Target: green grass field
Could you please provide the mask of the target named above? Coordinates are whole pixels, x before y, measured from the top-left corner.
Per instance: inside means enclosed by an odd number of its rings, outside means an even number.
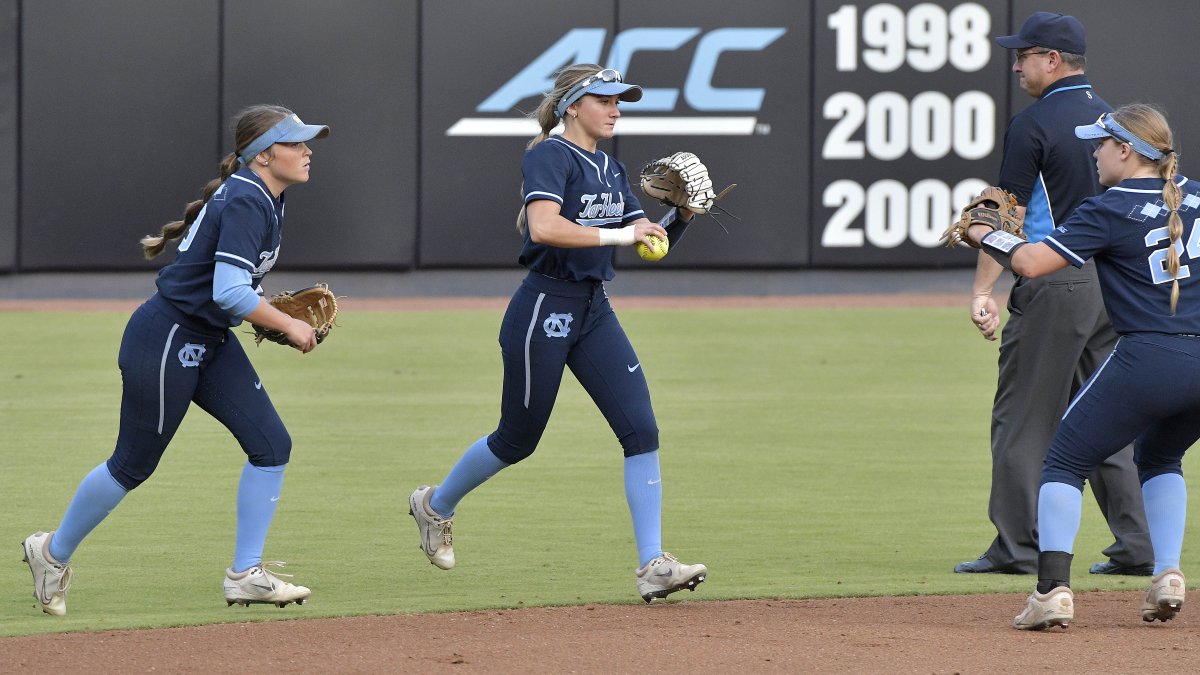
[[[81,477],[108,456],[116,439],[120,390],[116,356],[126,313],[8,314],[0,357],[0,423],[5,431],[0,466],[0,635],[295,618],[594,603],[642,603],[634,591],[635,550],[623,493],[621,451],[598,411],[569,374],[540,449],[527,461],[500,474],[460,504],[455,526],[458,567],[448,573],[430,566],[419,550],[405,500],[417,484],[439,482],[466,446],[494,428],[499,412],[500,360],[496,339],[501,311],[347,313],[328,342],[308,357],[273,345],[247,349],[294,439],[293,457],[265,555],[288,562],[297,582],[314,588],[306,606],[226,608],[221,577],[232,556],[237,481],[245,457],[227,431],[194,407],[153,478],[131,494],[76,552],[68,617],[52,618],[37,610],[18,544],[30,531],[55,528]],[[706,562],[711,575],[696,593],[671,596],[691,601],[745,598],[944,594],[1027,591],[1031,577],[954,575],[952,565],[980,553],[994,534],[986,515],[990,465],[987,435],[995,375],[996,345],[980,340],[959,309],[790,309],[786,310],[627,310],[619,313],[646,369],[661,431],[665,546],[684,560]],[[1075,587],[1082,590],[1142,588],[1142,579],[1090,577],[1085,571],[1111,539],[1089,495],[1076,551]],[[1198,556],[1194,537],[1184,548],[1184,564]]]

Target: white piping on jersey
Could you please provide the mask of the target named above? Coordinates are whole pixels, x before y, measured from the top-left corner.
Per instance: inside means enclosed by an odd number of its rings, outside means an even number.
[[[180,324],[173,324],[172,328],[169,333],[166,340],[162,357],[160,364],[159,385],[159,417],[157,430],[159,435],[162,435],[165,413],[165,367],[173,338]]]
[[[1060,251],[1079,263],[1081,267],[1086,261],[1078,256],[1051,236],[1046,236],[1043,240],[1055,246]]]
[[[1158,194],[1162,193],[1160,189],[1141,189],[1125,188],[1117,186],[1110,188],[1110,190],[1134,193]],[[1189,181],[1186,177],[1178,177],[1177,185],[1181,187]]]
[[[533,329],[538,323],[538,314],[541,310],[541,301],[546,298],[546,293],[538,293],[538,300],[533,306],[533,316],[529,318],[529,330],[526,331],[526,410],[529,410],[529,389],[533,387],[533,378],[529,371],[529,342],[533,340]]]
[[[1046,203],[1050,221],[1049,225],[1052,231],[1056,227],[1056,220],[1054,216],[1053,209],[1048,190],[1045,183],[1044,176],[1040,171],[1038,177],[1039,182],[1041,183],[1042,191],[1045,196]]]
[[[243,177],[235,174],[229,176],[248,183],[259,189],[271,202],[274,206],[275,200],[260,184]],[[279,224],[279,215],[275,213],[273,206],[271,211],[277,225]]]
[[[230,176],[231,177],[249,183],[257,188],[274,203],[274,200],[268,192],[259,184],[253,181],[235,174]]]
[[[1060,420],[1064,420],[1074,407],[1077,402],[1083,397],[1100,375],[1103,370],[1108,364],[1119,348],[1120,338],[1119,338],[1112,351],[1102,364],[1091,377],[1085,386],[1075,397],[1071,402],[1068,408]]]
[[[252,262],[242,257],[231,254],[217,251],[214,255],[228,258],[242,262],[248,265],[253,269],[257,266]]]
[[[568,143],[556,137],[552,137],[548,140],[558,142],[577,154],[595,169],[597,174],[597,179],[609,186],[609,184],[604,175],[602,175],[601,169],[589,158],[577,149]],[[606,154],[598,151],[598,153],[605,158],[605,166],[604,171],[606,174],[608,167],[608,158]]]
[[[542,191],[533,191],[526,194],[525,199],[526,203],[533,200],[531,198],[537,195],[544,195],[561,204],[563,203],[563,198],[560,196],[553,193]]]

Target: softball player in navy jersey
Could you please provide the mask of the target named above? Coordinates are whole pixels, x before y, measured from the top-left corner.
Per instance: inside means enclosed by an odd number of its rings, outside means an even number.
[[[1173,619],[1184,602],[1185,580],[1179,568],[1186,510],[1186,489],[1180,464],[1185,451],[1200,438],[1200,272],[1191,269],[1200,259],[1200,186],[1177,173],[1177,158],[1170,129],[1161,113],[1149,106],[1133,104],[1101,116],[1095,124],[1075,128],[1078,138],[1101,140],[1094,154],[1101,183],[1110,188],[1101,195],[1084,201],[1074,214],[1041,242],[1029,245],[1006,233],[974,225],[969,236],[998,261],[1024,276],[1039,276],[1095,258],[1105,304],[1120,339],[1106,361],[1072,401],[1053,440],[1043,466],[1038,506],[1039,554],[1037,587],[1014,622],[1015,628],[1037,630],[1070,623],[1075,613],[1069,577],[1073,545],[1080,523],[1084,479],[1106,458],[1133,441],[1155,561],[1153,575],[1140,615],[1146,621]]]
[[[410,497],[410,511],[418,524],[423,551],[434,565],[446,570],[455,566],[451,525],[456,506],[465,495],[504,468],[523,460],[534,451],[550,417],[565,366],[570,369],[607,419],[624,451],[625,485],[639,556],[635,587],[646,602],[701,583],[708,572],[703,564],[683,564],[661,548],[661,481],[658,456],[658,432],[642,365],[609,303],[603,283],[614,276],[612,246],[645,242],[647,235],[665,236],[675,244],[694,214],[674,209],[658,223],[648,220],[631,188],[625,167],[597,148],[597,142],[612,137],[621,101],[639,101],[642,88],[622,82],[621,74],[594,64],[577,64],[563,69],[536,112],[542,133],[529,144],[523,163],[523,206],[517,223],[525,241],[518,261],[530,271],[508,306],[500,332],[504,371],[501,418],[497,430],[472,444],[440,485],[419,487]],[[549,136],[560,120],[565,129],[560,136]]]
[[[78,545],[130,491],[150,477],[193,401],[232,431],[248,458],[239,481],[235,554],[224,580],[225,601],[232,604],[305,602],[310,589],[280,580],[261,560],[265,539],[275,511],[291,449],[291,439],[239,341],[229,329],[245,320],[284,332],[297,350],[307,353],[316,347],[314,328],[275,309],[262,299],[260,283],[278,259],[284,214],[284,189],[308,181],[311,152],[305,142],[328,135],[328,126],[305,124],[286,108],[259,105],[247,108],[236,117],[236,151],[222,161],[219,178],[206,185],[202,199],[188,204],[184,219],[167,224],[159,235],[141,240],[148,259],[160,254],[167,241],[181,238],[175,260],[158,272],[157,293],[135,311],[126,328],[118,354],[123,386],[119,434],[113,455],[85,476],[56,531],[31,534],[22,544],[34,579],[34,594],[47,614],[66,614],[65,596],[71,581],[70,561]]]

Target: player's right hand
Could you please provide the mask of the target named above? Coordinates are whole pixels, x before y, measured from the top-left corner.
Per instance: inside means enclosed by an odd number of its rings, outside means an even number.
[[[998,307],[993,297],[989,295],[977,295],[973,297],[971,305],[971,318],[983,337],[991,342],[997,340],[996,332],[1000,323]]]
[[[668,237],[666,230],[656,222],[646,220],[635,222],[635,241],[648,244],[646,237],[652,235],[660,238],[666,240]]]

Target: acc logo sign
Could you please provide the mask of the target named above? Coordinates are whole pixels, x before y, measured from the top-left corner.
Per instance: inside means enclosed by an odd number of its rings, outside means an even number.
[[[637,51],[675,51],[701,33],[700,28],[631,28],[614,35],[606,62],[600,59],[607,32],[604,28],[573,28],[476,107],[479,113],[508,113],[520,102],[553,89],[555,71],[573,63],[603,63],[624,73]],[[713,86],[712,81],[720,56],[727,51],[761,51],[787,32],[782,26],[761,28],[721,28],[706,33],[697,41],[691,65],[682,88],[683,99],[693,111],[754,113],[760,110],[766,90],[759,88],[720,88]],[[694,134],[747,135],[753,133],[756,118],[752,116],[720,117],[631,117],[618,123],[618,134]],[[452,136],[483,136],[534,135],[539,131],[535,121],[522,118],[462,118],[445,133]],[[681,90],[676,88],[644,88],[642,100],[621,107],[631,112],[668,112],[676,109]]]

